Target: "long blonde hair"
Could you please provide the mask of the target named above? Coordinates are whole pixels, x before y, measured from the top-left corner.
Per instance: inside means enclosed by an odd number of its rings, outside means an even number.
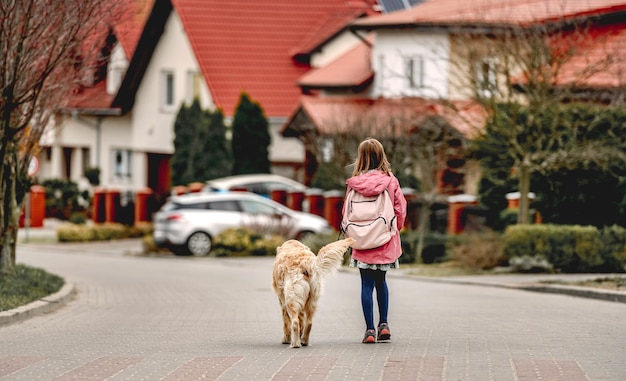
[[[383,145],[376,139],[372,138],[367,138],[359,144],[357,156],[354,164],[353,177],[371,170],[378,170],[388,175],[391,173],[391,167],[385,153]]]

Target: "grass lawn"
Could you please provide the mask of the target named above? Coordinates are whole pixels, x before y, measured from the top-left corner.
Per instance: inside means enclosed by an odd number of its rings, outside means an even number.
[[[0,311],[5,311],[25,305],[59,291],[64,284],[63,278],[53,274],[48,273],[42,269],[30,267],[21,264],[17,264],[15,275],[4,275],[0,274]]]

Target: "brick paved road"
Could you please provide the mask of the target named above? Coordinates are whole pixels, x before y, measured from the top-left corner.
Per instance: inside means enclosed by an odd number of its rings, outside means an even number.
[[[395,277],[390,278],[392,343],[369,345],[359,343],[364,329],[360,310],[358,274],[349,269],[328,280],[314,324],[310,347],[291,349],[281,343],[281,326],[277,301],[270,287],[271,258],[208,258],[140,257],[120,254],[124,250],[139,250],[137,240],[112,244],[56,245],[20,245],[17,261],[45,268],[77,283],[78,295],[68,305],[52,313],[0,328],[0,380],[288,380],[564,380],[626,380],[626,304],[489,287],[442,284]]]

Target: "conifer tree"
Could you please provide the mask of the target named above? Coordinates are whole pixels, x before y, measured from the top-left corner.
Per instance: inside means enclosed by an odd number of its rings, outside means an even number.
[[[268,151],[271,140],[267,119],[261,106],[256,102],[252,101],[247,93],[243,92],[240,97],[236,110],[232,126],[233,132],[232,142],[233,162],[233,174],[260,173],[270,173],[270,164]]]
[[[173,185],[185,185],[189,183],[191,179],[187,172],[190,164],[191,150],[191,144],[194,138],[194,129],[191,123],[191,115],[190,108],[183,104],[179,110],[174,126],[174,153],[170,161],[171,171],[171,181]]]
[[[229,175],[231,174],[232,166],[232,154],[230,145],[226,138],[226,129],[223,112],[219,109],[214,112],[205,112],[205,130],[203,134],[206,138],[202,141],[198,141],[199,145],[198,149],[199,155],[197,163],[198,177],[204,181]]]
[[[231,173],[232,159],[229,145],[226,139],[226,129],[223,114],[220,109],[214,112],[201,109],[200,102],[196,98],[190,106],[182,105],[174,125],[175,137],[174,143],[175,152],[171,160],[172,178],[172,183],[178,185],[186,185],[192,182],[203,182],[210,179],[226,176]]]

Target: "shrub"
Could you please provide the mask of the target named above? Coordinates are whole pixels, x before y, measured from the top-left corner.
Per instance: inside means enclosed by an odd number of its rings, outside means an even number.
[[[285,241],[283,236],[277,235],[269,235],[253,241],[251,249],[250,254],[256,256],[275,256],[277,247],[281,245]]]
[[[601,253],[602,246],[598,229],[593,226],[563,225],[546,225],[519,225],[509,226],[504,233],[504,255],[509,258],[528,256],[533,257],[537,256],[545,259],[558,270],[566,272],[585,272],[598,267],[604,262]]]
[[[433,232],[427,232],[424,236],[424,246],[420,255],[420,259],[422,263],[429,264],[443,262],[447,256],[447,245],[456,238],[445,234]],[[399,260],[400,263],[414,263],[418,245],[419,235],[418,231],[406,230],[401,232],[401,238],[403,253]]]
[[[480,233],[469,233],[461,235],[456,243],[451,246],[451,259],[453,260],[464,268],[474,270],[482,270],[491,269],[503,263],[504,259],[502,238],[500,234],[493,232],[484,232]]]
[[[251,246],[253,233],[251,230],[243,228],[236,229],[228,229],[224,231],[215,238],[213,244],[213,249],[217,252],[224,251],[226,255],[246,252]]]
[[[81,225],[86,223],[87,221],[87,216],[82,212],[73,212],[70,216],[68,221],[74,224],[78,224]]]
[[[134,227],[129,227],[119,223],[107,223],[91,225],[67,223],[64,223],[57,228],[57,238],[59,242],[77,242],[98,241],[138,237],[148,234],[152,231],[152,225],[147,223],[143,225],[139,225]]]

